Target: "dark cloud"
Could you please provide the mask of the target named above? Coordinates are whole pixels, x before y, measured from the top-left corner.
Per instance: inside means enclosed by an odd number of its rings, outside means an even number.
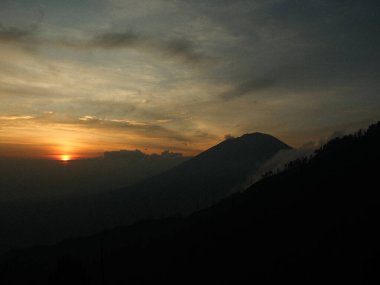
[[[11,27],[5,27],[0,24],[0,43],[21,43],[30,48],[34,48],[40,46],[52,46],[77,50],[85,50],[97,48],[108,50],[109,49],[117,49],[130,48],[142,50],[147,52],[156,53],[168,57],[178,59],[186,63],[196,64],[209,61],[210,57],[198,52],[195,47],[194,43],[186,39],[172,39],[167,41],[141,35],[131,32],[111,32],[100,34],[88,39],[60,38],[43,38],[39,37],[30,30]]]
[[[380,1],[320,1],[266,1],[262,3],[256,3],[245,1],[234,4],[215,6],[213,1],[205,3],[197,2],[197,9],[212,19],[239,39],[239,46],[235,46],[235,53],[229,53],[223,68],[223,74],[219,71],[215,73],[219,80],[230,81],[235,87],[221,96],[223,98],[233,98],[248,94],[252,91],[261,90],[275,85],[283,90],[294,91],[298,89],[306,89],[310,91],[325,91],[329,89],[349,85],[353,88],[361,89],[354,85],[361,80],[372,80],[380,76],[380,55],[378,51],[380,47]],[[267,80],[264,76],[269,73],[275,75]],[[265,73],[262,78],[259,73]]]
[[[208,57],[197,52],[196,51],[193,44],[190,41],[177,39],[178,40],[173,40],[163,45],[163,51],[169,55],[179,57],[183,59],[187,62],[194,63],[200,63],[210,59]]]
[[[1,24],[0,25],[0,43],[16,43],[32,35],[32,30],[26,29],[21,29],[14,27],[6,27]]]
[[[136,34],[131,32],[115,33],[106,33],[96,36],[83,46],[94,48],[102,48],[106,49],[119,48],[139,48],[153,52],[157,52],[167,56],[181,59],[186,62],[191,63],[198,63],[208,60],[208,57],[196,51],[194,45],[191,41],[184,39],[175,39],[167,41],[164,41]]]
[[[275,86],[275,80],[273,79],[265,78],[262,78],[258,79],[254,79],[250,81],[246,81],[236,85],[233,89],[224,93],[220,95],[221,97],[222,98],[227,100],[246,95],[251,93],[255,91],[259,91],[265,89]]]
[[[107,33],[96,36],[89,42],[89,46],[105,48],[118,48],[129,47],[144,43],[146,41],[136,34],[129,32],[125,32],[123,33]]]

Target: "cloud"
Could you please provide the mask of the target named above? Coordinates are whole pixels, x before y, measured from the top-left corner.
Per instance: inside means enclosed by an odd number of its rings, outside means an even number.
[[[210,59],[209,57],[196,51],[194,45],[191,41],[183,39],[174,39],[166,41],[155,39],[151,37],[147,37],[130,32],[116,33],[105,33],[94,37],[83,46],[95,48],[111,49],[118,48],[140,48],[152,52],[157,52],[164,55],[181,59],[186,62],[191,63],[200,63]]]
[[[87,116],[80,117],[79,120],[82,121],[98,121],[98,118],[95,116],[85,115]]]
[[[6,120],[4,121],[13,120],[11,121],[16,120],[29,120],[34,118],[33,116],[17,115],[12,115],[8,116],[0,116],[0,120]]]
[[[117,48],[130,47],[136,45],[141,44],[145,41],[141,39],[141,37],[136,34],[128,32],[123,32],[125,33],[107,33],[96,36],[92,39],[89,42],[89,46],[95,47],[110,48]]]
[[[350,133],[351,132],[346,129],[340,129],[342,130],[337,130],[332,132],[332,133],[327,136],[321,137],[317,144],[316,144],[318,148],[319,148],[326,144],[330,141],[334,139],[342,137]]]
[[[80,50],[101,49],[105,50],[120,49],[133,49],[158,54],[162,56],[178,59],[185,63],[198,64],[208,62],[212,58],[197,51],[194,45],[190,40],[179,38],[167,40],[161,40],[157,38],[141,35],[131,32],[109,32],[96,35],[91,37],[78,39],[65,37],[43,37],[39,36],[29,29],[21,29],[14,27],[5,27],[0,24],[0,43],[22,44],[24,47],[33,48],[50,46],[75,50]]]
[[[134,120],[122,119],[114,119],[110,120],[111,122],[122,123],[127,123],[128,125],[137,126],[145,126],[149,125],[148,123]]]
[[[274,86],[286,92],[279,92],[276,96],[280,97],[287,92],[317,91],[321,92],[335,88],[348,85],[352,88],[360,89],[358,82],[365,80],[372,81],[380,75],[379,63],[380,59],[378,51],[380,44],[379,30],[380,20],[373,11],[380,8],[379,2],[369,0],[361,2],[350,1],[346,2],[336,1],[267,1],[258,5],[251,1],[232,4],[225,8],[221,4],[219,8],[207,3],[203,4],[199,2],[200,10],[211,18],[219,25],[240,39],[239,45],[235,45],[234,53],[225,52],[226,62],[223,66],[223,77],[220,70],[212,75],[225,81],[235,87],[219,96],[223,99],[230,99],[248,95],[260,90],[268,89]],[[267,78],[266,74],[274,75]]]
[[[248,95],[253,92],[258,91],[265,89],[271,88],[271,87],[275,86],[275,80],[267,78],[260,78],[258,79],[254,79],[249,81],[245,81],[235,86],[230,90],[221,94],[220,97],[226,100],[227,100],[239,97],[246,95]]]
[[[315,145],[306,146],[297,149],[283,150],[280,151],[274,156],[263,164],[260,168],[255,174],[255,175],[248,179],[250,185],[256,182],[261,179],[264,174],[270,171],[276,172],[277,168],[280,171],[284,169],[285,164],[291,161],[295,160],[299,158],[308,157],[314,154],[315,149]]]
[[[33,34],[32,30],[28,29],[21,29],[14,27],[6,27],[1,24],[0,25],[0,44],[3,43],[17,43],[29,37]]]
[[[224,140],[229,140],[235,138],[234,136],[230,134],[226,134],[224,137]]]
[[[187,142],[191,140],[184,135],[159,125],[153,122],[148,122],[125,119],[107,119],[101,118],[91,115],[81,116],[77,121],[71,121],[72,124],[77,124],[82,125],[87,127],[98,128],[103,128],[109,130],[116,130],[122,132],[128,131],[130,133],[139,134],[140,136],[156,138],[157,137],[164,138],[168,138],[178,142]],[[70,121],[66,122],[70,124]]]
[[[58,91],[52,92],[47,88],[37,86],[33,86],[33,83],[30,83],[29,85],[17,82],[18,83],[11,83],[5,82],[0,80],[1,85],[0,88],[0,95],[4,98],[6,97],[13,98],[14,101],[16,98],[25,99],[31,98],[38,99],[36,98],[43,99],[62,98],[63,91]]]
[[[182,153],[172,152],[167,150],[163,151],[159,154],[153,153],[155,154],[149,154],[145,153],[140,150],[136,149],[137,150],[128,150],[110,151],[104,152],[104,158],[107,159],[124,159],[137,160],[154,158],[155,159],[164,159],[177,158],[184,157]]]
[[[283,135],[297,146],[308,140],[316,140],[315,132],[322,129],[325,135],[345,122],[373,119],[378,116],[379,106],[380,46],[378,9],[380,5],[378,1],[292,1],[288,0],[248,1],[147,1],[117,1],[117,6],[111,14],[107,7],[111,1],[101,1],[103,10],[95,5],[90,7],[94,13],[84,13],[85,4],[74,1],[69,13],[62,13],[63,6],[49,3],[43,7],[46,16],[37,29],[22,29],[28,25],[3,19],[7,26],[0,26],[0,41],[2,68],[0,94],[1,98],[0,111],[5,114],[29,114],[34,116],[46,110],[56,112],[51,118],[41,118],[44,122],[77,124],[84,128],[99,128],[95,133],[106,132],[106,128],[147,137],[151,127],[155,134],[167,136],[181,134],[188,140],[199,140],[198,149],[204,149],[217,139],[210,139],[210,133],[220,139],[227,133],[244,133],[259,129],[264,132]],[[30,56],[12,47],[16,46],[29,48],[37,53]],[[193,64],[200,68],[188,70]],[[161,119],[170,121],[164,124]]]
[[[210,60],[210,58],[209,57],[199,53],[194,49],[194,45],[190,41],[177,39],[178,40],[173,40],[163,45],[163,51],[167,53],[169,55],[176,56],[182,58],[187,62],[195,63],[199,63]]]

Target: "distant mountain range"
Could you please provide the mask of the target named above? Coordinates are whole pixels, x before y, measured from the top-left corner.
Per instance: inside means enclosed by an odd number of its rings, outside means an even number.
[[[233,194],[215,205],[197,212],[187,217],[175,217],[141,222],[127,227],[122,227],[86,238],[68,240],[54,246],[32,248],[27,250],[10,252],[0,257],[0,280],[5,284],[147,284],[153,283],[178,284],[210,283],[245,284],[249,283],[274,284],[288,282],[299,284],[343,283],[358,284],[379,284],[380,250],[378,225],[380,218],[380,193],[378,189],[378,166],[380,159],[380,121],[365,131],[332,140],[318,150],[312,158],[301,158],[288,163],[284,171],[270,175],[251,186],[247,191]],[[195,158],[202,161],[202,156],[212,157],[222,148],[219,146]],[[259,137],[263,144],[270,137],[256,135],[240,138],[250,140]],[[237,141],[225,141],[222,146],[228,149],[234,145]],[[178,184],[178,191],[186,189],[186,185]],[[186,165],[172,171],[186,171]]]
[[[13,204],[7,203],[0,208],[0,218],[3,230],[7,233],[0,238],[0,250],[36,244],[46,244],[70,237],[89,234],[122,225],[126,225],[139,220],[154,217],[163,217],[176,214],[187,214],[216,203],[225,197],[241,189],[250,177],[256,174],[261,166],[281,150],[288,150],[290,147],[272,136],[260,133],[254,133],[226,140],[198,155],[161,174],[147,179],[131,187],[94,195],[89,195],[64,199],[59,199]]]
[[[67,198],[67,197],[91,195],[133,185],[147,178],[165,171],[191,158],[175,153],[165,151],[160,154],[146,154],[137,150],[132,151],[122,150],[119,151],[105,152],[103,157],[90,158],[74,160],[63,162],[58,160],[42,159],[32,159],[0,158],[0,203],[7,203],[13,200],[22,200],[35,201],[41,199]]]

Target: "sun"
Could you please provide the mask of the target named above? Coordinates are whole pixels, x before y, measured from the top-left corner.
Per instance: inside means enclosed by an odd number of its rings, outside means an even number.
[[[67,154],[63,154],[65,155],[61,155],[60,158],[61,161],[67,161],[71,160],[71,156]]]

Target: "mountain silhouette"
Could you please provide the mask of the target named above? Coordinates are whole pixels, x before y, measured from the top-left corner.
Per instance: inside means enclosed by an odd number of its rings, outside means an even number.
[[[269,135],[258,133],[244,135],[240,137],[226,140],[185,162],[159,175],[154,176],[131,187],[94,195],[62,199],[48,200],[40,202],[6,205],[0,209],[0,213],[3,218],[2,227],[7,234],[1,238],[0,249],[14,248],[36,244],[56,242],[68,237],[90,234],[117,226],[126,225],[139,220],[155,217],[162,217],[177,214],[186,214],[214,204],[230,194],[240,190],[250,176],[254,175],[261,165],[281,150],[291,149],[286,144]]]
[[[137,201],[145,204],[144,209],[152,209],[151,216],[166,214],[180,213],[186,214],[198,209],[211,205],[230,194],[240,189],[243,183],[258,171],[261,166],[281,150],[289,150],[289,146],[272,136],[260,133],[255,133],[251,134],[246,134],[240,137],[226,140],[162,174],[146,180],[138,184],[128,192],[128,199],[132,199],[133,195],[138,196]]]
[[[378,273],[380,266],[380,235],[377,227],[380,216],[380,194],[378,188],[378,163],[380,159],[380,122],[365,131],[335,139],[317,150],[314,157],[299,159],[287,164],[284,171],[261,180],[242,193],[235,193],[217,204],[188,216],[145,221],[126,227],[122,227],[82,239],[71,239],[51,247],[37,247],[22,251],[10,252],[0,257],[0,279],[5,284],[26,284],[25,280],[39,284],[60,284],[64,282],[72,284],[148,284],[154,282],[164,282],[168,284],[192,284],[199,282],[238,284],[256,283],[261,284],[275,284],[281,282],[289,282],[299,284],[343,283],[358,284],[378,284],[380,280]]]

